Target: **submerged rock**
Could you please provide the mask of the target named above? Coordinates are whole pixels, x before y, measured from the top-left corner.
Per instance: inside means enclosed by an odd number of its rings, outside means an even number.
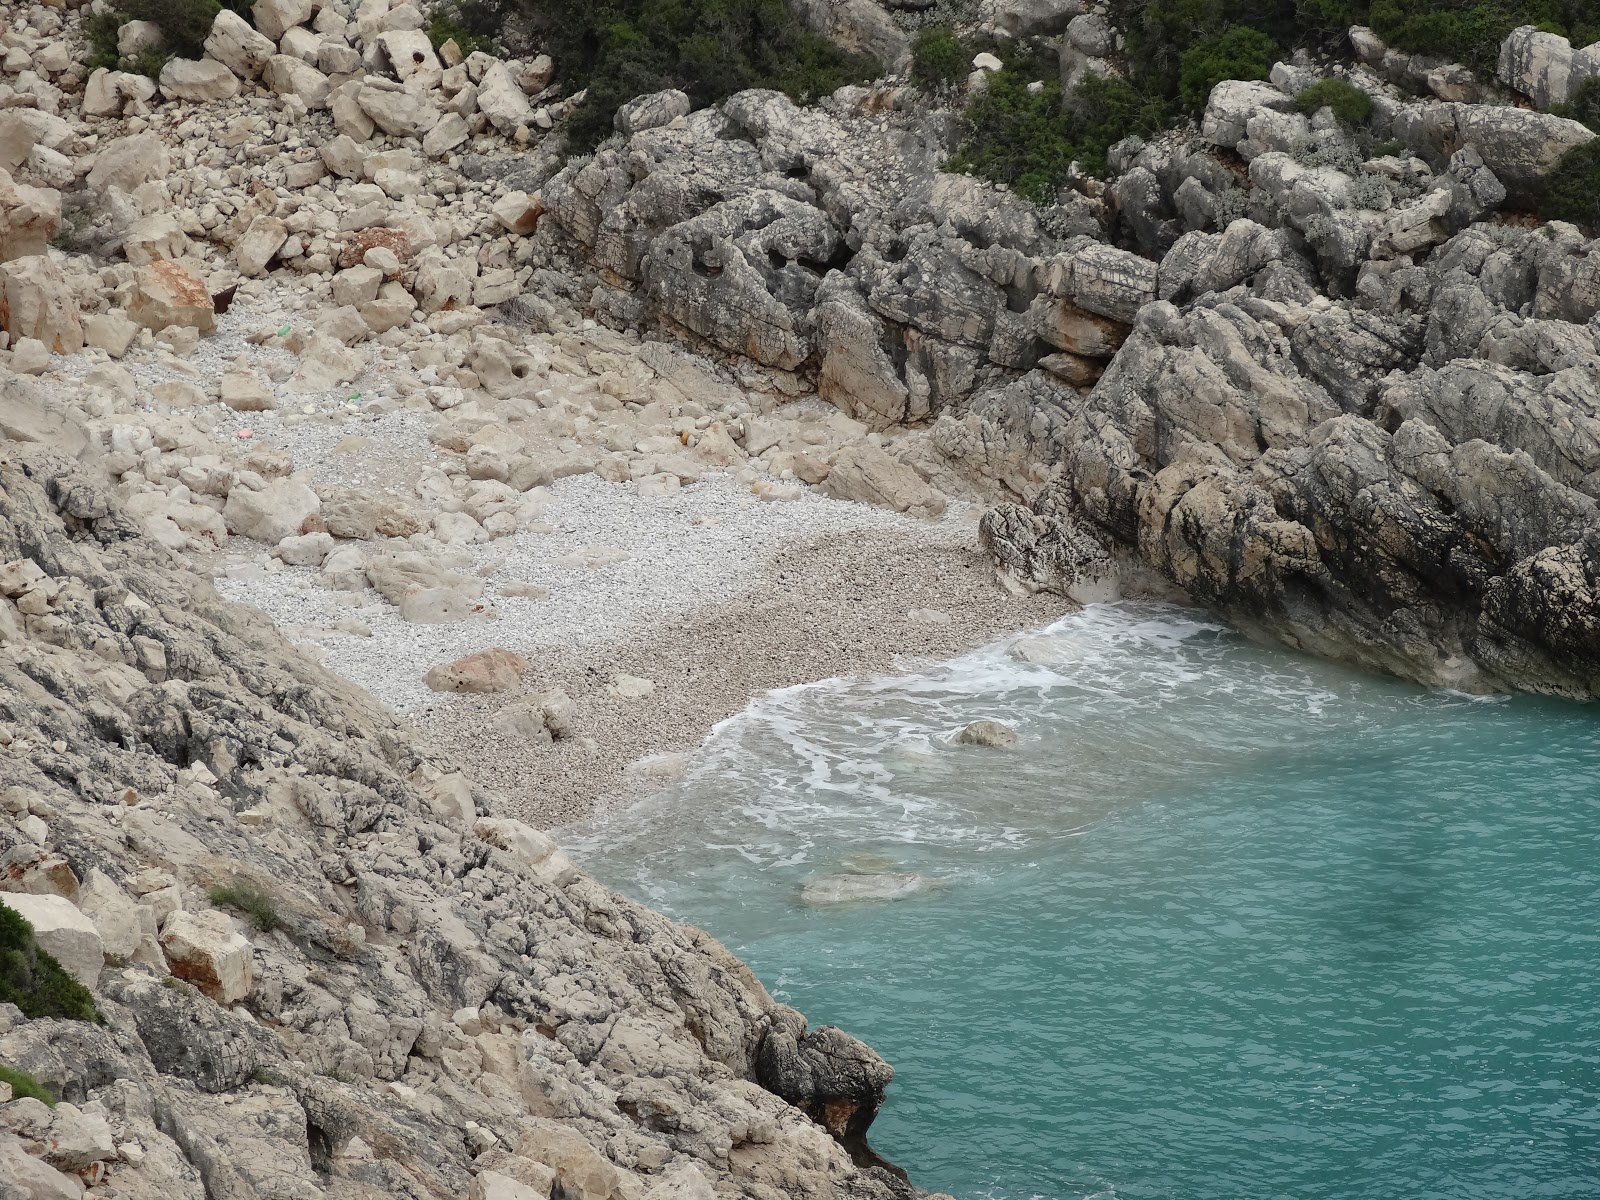
[[[916,873],[882,873],[878,874],[840,874],[817,877],[807,881],[801,888],[801,903],[814,906],[850,903],[899,900],[928,891],[937,886],[938,882]]]

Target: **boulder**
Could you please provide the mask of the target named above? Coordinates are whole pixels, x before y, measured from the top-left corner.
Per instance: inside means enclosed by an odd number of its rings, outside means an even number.
[[[79,908],[92,921],[100,938],[105,958],[114,964],[130,961],[139,949],[144,935],[138,906],[116,882],[98,868],[90,867],[80,887]]]
[[[152,130],[115,139],[101,149],[85,180],[91,190],[102,194],[112,186],[130,194],[146,181],[165,178],[170,168],[170,161],[161,137]]]
[[[0,168],[0,262],[26,257],[46,254],[59,226],[61,214],[60,195],[54,191],[15,183],[7,171]]]
[[[171,58],[163,65],[158,78],[160,90],[169,99],[200,103],[231,99],[239,93],[239,76],[225,64],[212,58],[197,60]]]
[[[62,896],[47,894],[7,893],[0,895],[0,902],[20,914],[33,928],[38,945],[57,960],[67,972],[85,986],[92,989],[97,983],[104,964],[103,943],[93,921],[71,901]]]
[[[135,266],[141,266],[157,260],[171,260],[181,257],[189,245],[189,240],[174,216],[169,213],[156,213],[139,219],[129,226],[123,237],[123,251],[129,263]]]
[[[14,339],[26,337],[37,339],[53,352],[74,354],[83,348],[83,332],[77,302],[60,269],[46,255],[40,254],[0,262],[0,326]]]
[[[495,217],[508,232],[519,235],[526,235],[534,232],[543,209],[537,199],[531,199],[526,192],[512,191],[496,200],[491,209]]]
[[[1071,22],[1085,12],[1084,0],[996,0],[991,19],[995,27],[1014,38],[1041,37],[1057,35],[1066,30]]]
[[[240,274],[247,277],[264,275],[269,264],[288,239],[288,229],[283,220],[274,216],[257,216],[234,246],[235,263]]]
[[[801,888],[800,899],[803,904],[817,907],[830,905],[900,900],[930,891],[931,883],[926,877],[915,873],[847,873],[815,877],[806,881]]]
[[[919,517],[932,518],[943,514],[947,499],[928,484],[910,467],[893,458],[881,448],[862,442],[848,446],[835,457],[831,470],[821,486],[823,491],[834,498],[878,505]]]
[[[160,942],[172,974],[194,985],[219,1004],[233,1004],[248,995],[254,982],[252,945],[235,927],[227,915],[214,909],[193,913],[180,909],[170,914],[162,924]]]
[[[297,96],[311,111],[327,106],[331,88],[330,80],[315,67],[298,58],[283,54],[274,54],[268,59],[262,78],[264,85],[278,96]]]
[[[430,669],[424,677],[429,690],[439,692],[493,693],[517,687],[528,664],[521,656],[500,648],[493,648]]]
[[[251,10],[255,27],[263,35],[274,42],[280,41],[288,30],[309,20],[316,6],[313,0],[256,0]]]
[[[85,1193],[84,1183],[75,1175],[63,1173],[28,1152],[20,1138],[6,1130],[0,1132],[0,1178],[5,1181],[9,1194],[14,1194],[20,1200],[81,1200]]]
[[[157,260],[140,267],[135,275],[127,307],[128,317],[145,328],[156,332],[172,326],[195,329],[207,334],[215,328],[215,310],[213,301],[204,281],[184,264],[174,261]]]
[[[1537,202],[1554,170],[1567,152],[1594,139],[1595,133],[1576,120],[1504,105],[1444,103],[1411,105],[1398,111],[1394,119],[1395,137],[1441,171],[1459,149],[1469,146],[1476,150],[1482,162],[1498,179],[1514,203]]]
[[[1527,96],[1542,110],[1566,103],[1586,79],[1600,77],[1600,43],[1583,49],[1574,48],[1566,37],[1541,31],[1531,24],[1514,29],[1502,42],[1498,62],[1498,76],[1509,87]]]
[[[396,77],[403,81],[420,71],[442,69],[427,34],[419,30],[392,30],[378,35],[376,40]]]
[[[478,85],[478,109],[497,130],[507,136],[513,135],[518,127],[530,124],[533,119],[533,109],[526,96],[504,63],[496,62],[487,69]]]
[[[356,103],[376,127],[393,136],[422,137],[440,121],[440,111],[427,96],[405,91],[385,89],[368,84],[360,87],[355,97]]]
[[[570,860],[548,835],[518,820],[486,817],[475,820],[474,832],[479,839],[504,851],[525,867],[544,884],[559,885],[575,877],[576,870]]]
[[[956,744],[994,748],[1010,748],[1017,744],[1018,739],[1014,729],[1004,723],[988,719],[981,719],[972,722],[961,729],[955,738]]]
[[[654,94],[638,97],[620,106],[614,115],[613,123],[616,130],[626,136],[667,125],[680,117],[686,117],[692,110],[692,102],[687,94],[677,89],[668,89]]]
[[[203,46],[207,57],[223,64],[239,78],[247,81],[259,78],[271,57],[276,53],[275,41],[254,29],[245,18],[225,6],[213,20],[212,28]]]
[[[231,489],[222,514],[230,532],[274,545],[291,536],[316,531],[314,522],[320,510],[320,500],[311,488],[293,478],[273,480],[258,491],[238,485]]]

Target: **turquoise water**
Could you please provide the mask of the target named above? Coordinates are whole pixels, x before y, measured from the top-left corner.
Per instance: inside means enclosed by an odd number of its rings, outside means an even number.
[[[968,1200],[1087,1197],[1503,1198],[1600,1196],[1600,713],[1562,703],[1435,693],[1255,646],[1181,609],[1117,604],[1090,608],[1037,635],[917,675],[826,683],[776,694],[721,727],[684,781],[637,808],[567,835],[580,857],[610,883],[709,929],[750,962],[776,996],[870,1041],[899,1071],[872,1142],[923,1186]],[[848,870],[919,872],[936,886],[900,902],[804,908],[798,894],[806,879]],[[945,736],[980,715],[1014,723],[1023,740],[1012,752],[950,746]]]

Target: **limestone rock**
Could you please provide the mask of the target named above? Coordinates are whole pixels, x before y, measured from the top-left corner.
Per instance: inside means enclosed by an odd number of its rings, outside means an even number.
[[[18,913],[31,924],[39,947],[54,957],[66,971],[86,987],[93,988],[97,982],[104,964],[103,943],[94,923],[70,900],[58,895],[15,893],[4,893],[0,902]]]
[[[283,220],[273,216],[256,217],[234,247],[235,262],[241,275],[248,277],[264,274],[268,265],[288,239],[288,230]]]
[[[405,91],[396,91],[364,84],[354,98],[357,104],[376,126],[391,135],[422,137],[438,123],[441,113],[427,96]]]
[[[280,41],[288,30],[309,20],[315,6],[313,0],[256,0],[251,11],[255,27],[263,35],[274,42]]]
[[[270,59],[276,52],[275,40],[254,29],[247,20],[232,10],[224,7],[213,20],[212,28],[204,43],[206,57],[223,64],[239,78],[249,81],[260,77]]]
[[[268,60],[262,75],[264,85],[279,96],[296,96],[310,109],[318,109],[326,106],[331,88],[328,78],[319,70],[300,59],[284,54],[274,54]]]
[[[158,260],[169,260],[181,257],[189,245],[189,240],[176,219],[171,214],[160,213],[140,218],[130,226],[123,237],[123,249],[129,263],[136,267]]]
[[[52,190],[36,188],[16,183],[5,170],[0,169],[0,262],[31,256],[45,255],[60,223],[61,213],[60,196]]]
[[[838,454],[822,487],[827,494],[839,499],[876,504],[915,516],[929,518],[940,516],[946,507],[946,498],[922,480],[915,471],[896,460],[881,449],[866,443],[859,443],[848,447]]]
[[[532,106],[504,63],[496,62],[487,69],[478,84],[478,109],[500,133],[510,136],[518,127],[530,124],[533,118]]]
[[[212,298],[203,280],[183,264],[175,261],[157,260],[139,268],[135,274],[127,308],[128,316],[144,328],[159,331],[171,326],[192,328],[206,334],[215,328],[215,313]]]
[[[994,748],[1010,748],[1017,744],[1017,735],[1011,727],[1001,722],[987,719],[981,719],[970,723],[961,729],[955,739],[958,744]]]
[[[161,69],[158,80],[161,91],[167,98],[198,103],[209,103],[233,98],[239,91],[239,76],[224,63],[213,58],[192,60],[174,57],[168,60]]]
[[[430,690],[441,692],[489,693],[507,690],[518,686],[527,667],[526,660],[507,650],[495,648],[434,667],[425,674],[425,681]]]
[[[14,338],[34,338],[56,353],[75,353],[83,347],[83,333],[77,303],[59,268],[46,255],[32,255],[0,263],[0,325]]]
[[[210,998],[221,1004],[232,1004],[248,995],[255,980],[251,943],[236,931],[227,915],[214,909],[196,913],[179,910],[168,916],[162,926],[160,941],[173,975],[195,985]]]
[[[508,853],[542,882],[557,886],[570,880],[576,873],[570,860],[548,835],[514,819],[485,817],[476,819],[473,829],[478,838]]]
[[[292,479],[279,479],[267,484],[259,490],[235,486],[230,492],[222,514],[231,532],[273,545],[288,537],[314,531],[313,525],[320,508],[320,499],[308,486]]]
[[[121,137],[112,141],[100,150],[86,178],[87,185],[94,191],[103,192],[112,186],[130,193],[147,181],[164,178],[170,169],[170,159],[160,136],[153,131]]]
[[[674,88],[653,94],[636,98],[619,107],[613,118],[615,128],[625,136],[667,125],[678,118],[687,116],[692,110],[692,102],[686,93]]]

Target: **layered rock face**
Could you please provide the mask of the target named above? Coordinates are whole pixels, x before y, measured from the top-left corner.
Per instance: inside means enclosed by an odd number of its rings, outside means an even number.
[[[438,767],[385,709],[292,650],[258,612],[220,602],[208,584],[143,535],[86,470],[37,446],[0,443],[0,792],[9,820],[0,821],[0,899],[36,916],[41,939],[92,989],[106,1025],[40,1018],[0,1005],[0,1056],[68,1100],[53,1112],[32,1099],[0,1104],[0,1192],[24,1179],[26,1195],[140,1197],[585,1197],[893,1197],[911,1191],[871,1161],[863,1139],[892,1071],[863,1044],[773,1001],[746,968],[706,935],[626,901],[582,874],[537,830],[486,814],[488,798]]]
[[[1348,69],[1281,62],[1266,82],[1224,82],[1214,90],[1199,132],[1113,147],[1111,180],[1042,209],[937,168],[949,131],[937,118],[910,119],[849,93],[807,112],[770,93],[745,93],[716,108],[673,119],[558,175],[545,189],[546,239],[565,237],[595,269],[589,305],[617,322],[673,332],[699,345],[811,378],[822,396],[872,426],[926,425],[925,443],[899,442],[896,453],[926,478],[965,473],[1005,502],[984,520],[984,535],[1007,580],[1089,599],[1156,583],[1291,645],[1435,684],[1482,690],[1519,688],[1590,699],[1600,691],[1600,594],[1596,590],[1600,359],[1595,358],[1597,244],[1569,225],[1528,229],[1495,216],[1537,196],[1564,153],[1595,136],[1575,120],[1483,99],[1491,91],[1460,68],[1395,53],[1356,29],[1361,65]],[[1294,97],[1333,73],[1372,97],[1372,134],[1402,148],[1374,158],[1327,110],[1305,116]],[[1529,29],[1509,39],[1501,71],[1514,86],[1560,74]]]

